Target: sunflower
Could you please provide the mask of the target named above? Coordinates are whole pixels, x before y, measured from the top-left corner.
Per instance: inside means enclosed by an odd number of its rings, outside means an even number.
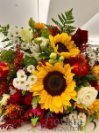
[[[73,78],[74,74],[72,73],[71,72],[71,68],[69,64],[66,64],[64,67],[62,62],[58,62],[53,65],[52,65],[47,62],[46,65],[38,65],[37,70],[36,69],[33,73],[38,79],[36,83],[33,86],[31,90],[32,93],[33,91],[33,95],[36,96],[38,95],[39,97],[39,104],[40,104],[42,109],[50,109],[50,111],[57,113],[61,112],[62,114],[63,110],[64,109],[65,109],[69,106],[71,106],[70,100],[73,99],[75,99],[76,93],[75,89],[74,91],[75,85],[75,81],[74,83]]]
[[[66,58],[73,57],[74,57],[80,53],[80,51],[74,42],[74,41],[71,40],[71,36],[70,36],[66,33],[61,33],[63,34],[59,34],[53,37],[51,34],[49,37],[51,45],[52,49],[53,47],[54,53],[55,51],[58,55],[63,56]]]

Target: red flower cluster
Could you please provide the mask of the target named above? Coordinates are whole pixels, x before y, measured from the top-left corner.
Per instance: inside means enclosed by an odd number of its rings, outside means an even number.
[[[89,68],[90,68],[88,63],[87,62],[87,61],[83,55],[79,54],[78,56],[70,58],[69,61],[70,65],[73,67],[72,72],[76,74],[78,76],[84,76],[88,74],[89,70]]]
[[[72,37],[73,42],[74,41],[77,46],[78,48],[79,46],[79,49],[83,51],[83,49],[84,51],[87,46],[87,44],[86,44],[88,41],[88,31],[84,30],[82,30],[78,28],[78,29],[74,35]]]
[[[52,26],[54,27],[49,27],[48,29],[51,35],[55,36],[56,34],[60,32],[57,26]]]

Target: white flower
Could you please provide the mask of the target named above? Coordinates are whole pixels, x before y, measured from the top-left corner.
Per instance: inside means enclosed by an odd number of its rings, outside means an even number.
[[[25,50],[29,49],[30,43],[28,42],[25,42],[21,43],[21,47],[24,51]]]
[[[79,122],[77,116],[77,112],[75,111],[70,114],[69,115],[69,122],[70,126],[74,127],[78,127],[79,126]]]
[[[27,72],[31,73],[35,70],[35,66],[31,65],[30,64],[27,68]]]
[[[13,86],[18,89],[22,88],[21,83],[19,78],[14,78],[13,81]]]
[[[79,123],[79,125],[84,126],[85,126],[86,122],[86,114],[84,113],[79,113],[78,117]]]
[[[25,81],[27,79],[27,75],[26,75],[24,70],[18,70],[17,74],[17,78],[21,81]]]
[[[39,53],[40,53],[40,48],[38,44],[33,44],[30,48],[31,52],[34,53],[32,52]]]
[[[88,53],[88,54],[94,51],[93,50],[91,47],[92,46],[90,46],[86,48],[86,53]]]
[[[37,78],[37,77],[33,75],[31,75],[28,77],[28,81],[32,86],[35,82],[36,84]]]
[[[95,60],[90,60],[89,63],[90,66],[93,67],[95,63]]]
[[[32,88],[32,86],[30,82],[28,81],[26,81],[24,85],[23,90],[28,91]]]
[[[99,56],[97,56],[96,61],[98,61],[99,63]]]
[[[1,100],[0,101],[0,105],[2,106],[7,104],[7,100],[11,97],[7,94],[3,94],[3,96]]]
[[[40,46],[43,51],[46,47],[49,41],[49,40],[43,37],[39,37],[34,40],[39,41],[41,41]]]
[[[88,52],[88,56],[91,60],[92,59],[96,60],[96,56],[95,52],[90,52],[89,54]]]
[[[87,87],[83,87],[78,91],[77,98],[77,103],[80,104],[81,104],[87,107],[93,103],[96,98],[98,93],[96,89],[93,87],[89,86]]]
[[[38,61],[40,61],[41,58],[39,57],[40,55],[40,53],[33,52],[31,55],[33,56],[31,57],[33,57]]]

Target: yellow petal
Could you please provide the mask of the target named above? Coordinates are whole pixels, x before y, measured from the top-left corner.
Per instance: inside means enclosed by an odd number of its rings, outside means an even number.
[[[59,96],[54,96],[52,100],[53,105],[59,108],[63,105],[62,104],[61,97]]]

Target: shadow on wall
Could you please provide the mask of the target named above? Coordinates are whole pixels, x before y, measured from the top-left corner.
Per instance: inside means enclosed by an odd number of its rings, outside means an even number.
[[[82,26],[92,17],[98,12],[99,12],[99,0],[51,0],[50,3],[49,11],[47,21],[47,23],[52,24],[51,18],[53,18],[57,19],[57,14],[59,14],[71,9],[72,7],[73,9],[73,13],[76,21],[75,24],[77,27],[81,27]]]

